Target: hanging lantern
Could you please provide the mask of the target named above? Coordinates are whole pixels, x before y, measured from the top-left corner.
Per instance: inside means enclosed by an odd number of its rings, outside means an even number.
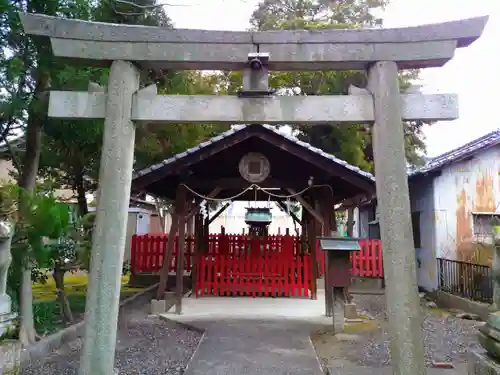
[[[267,234],[268,227],[272,221],[271,207],[248,207],[245,216],[245,222],[249,227],[249,233],[254,235],[263,236]]]

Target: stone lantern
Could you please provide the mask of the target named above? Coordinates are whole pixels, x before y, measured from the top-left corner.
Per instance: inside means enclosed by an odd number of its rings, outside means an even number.
[[[11,248],[11,243],[13,232],[13,226],[8,220],[2,220],[0,223],[0,336],[6,333],[12,325],[14,320],[17,316],[17,314],[12,312],[12,305],[10,296],[7,293],[7,276],[9,267],[12,261]]]

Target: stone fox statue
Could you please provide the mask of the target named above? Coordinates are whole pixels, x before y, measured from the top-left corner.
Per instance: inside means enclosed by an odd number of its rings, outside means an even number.
[[[0,297],[6,294],[7,275],[9,267],[12,261],[12,257],[10,249],[11,246],[12,226],[8,221],[0,221]]]

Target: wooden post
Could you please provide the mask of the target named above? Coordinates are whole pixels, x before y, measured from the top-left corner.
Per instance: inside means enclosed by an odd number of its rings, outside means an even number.
[[[201,223],[201,218],[199,212],[195,214],[194,221],[194,247],[192,257],[192,266],[191,277],[192,289],[193,291],[192,296],[197,297],[197,280],[199,259],[201,240],[200,242],[200,237],[202,228]]]
[[[169,231],[165,253],[161,270],[160,271],[160,278],[156,298],[158,300],[164,300],[164,295],[167,287],[169,274],[173,251],[175,244],[175,239],[177,234],[178,222],[177,214],[175,211],[172,215],[172,223]]]
[[[330,191],[324,190],[324,194],[322,197],[323,202],[320,206],[321,212],[324,222],[321,232],[321,236],[330,236],[332,231],[333,225],[332,219],[334,207],[333,206],[333,197]],[[334,309],[334,298],[333,291],[329,283],[329,262],[327,254],[323,254],[324,256],[324,270],[325,298],[325,314],[328,318],[334,316],[333,307]]]
[[[177,261],[176,280],[176,299],[175,314],[181,314],[182,310],[183,287],[184,269],[185,234],[186,226],[185,220],[186,214],[186,190],[183,185],[180,185],[177,191],[176,201],[176,205],[178,224],[179,228]]]
[[[349,237],[353,237],[354,221],[354,207],[350,207],[347,211],[347,236]],[[353,298],[351,294],[350,293],[348,288],[345,288],[344,293],[345,298],[347,303],[352,303]]]
[[[209,242],[210,240],[209,235],[210,237],[209,230],[209,225],[210,221],[208,216],[204,219],[203,226],[203,235],[204,235],[203,239],[205,252],[208,253],[209,251]]]
[[[315,231],[316,221],[312,214],[310,209],[306,209],[307,211],[307,239],[310,251],[311,259],[311,274],[312,282],[311,289],[312,287],[311,296],[312,299],[317,299],[317,281],[318,273],[316,251],[316,236]],[[302,199],[302,201],[306,203],[310,207],[309,203]]]
[[[317,290],[318,268],[318,264],[316,246],[316,240],[317,236],[321,233],[322,227],[323,225],[315,217],[311,217],[311,234],[310,245],[311,249],[312,271],[312,286],[313,290],[312,295],[312,299],[317,299]],[[312,205],[317,211],[319,207],[319,202],[313,199]]]
[[[309,224],[308,214],[307,210],[303,209],[302,208],[301,221],[302,230],[301,235],[301,254],[305,254],[308,247],[308,222]]]

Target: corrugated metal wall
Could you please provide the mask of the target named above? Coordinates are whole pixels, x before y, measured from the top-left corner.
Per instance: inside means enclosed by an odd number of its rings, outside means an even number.
[[[482,226],[478,221],[479,213],[483,213],[488,222],[499,212],[500,200],[500,186],[499,182],[500,176],[500,147],[497,146],[475,155],[472,159],[453,164],[443,169],[441,176],[434,178],[434,190],[435,210],[434,219],[436,231],[436,256],[445,258],[485,264],[490,262],[492,254],[488,247],[480,245],[486,241],[483,232],[487,232],[491,229]]]

